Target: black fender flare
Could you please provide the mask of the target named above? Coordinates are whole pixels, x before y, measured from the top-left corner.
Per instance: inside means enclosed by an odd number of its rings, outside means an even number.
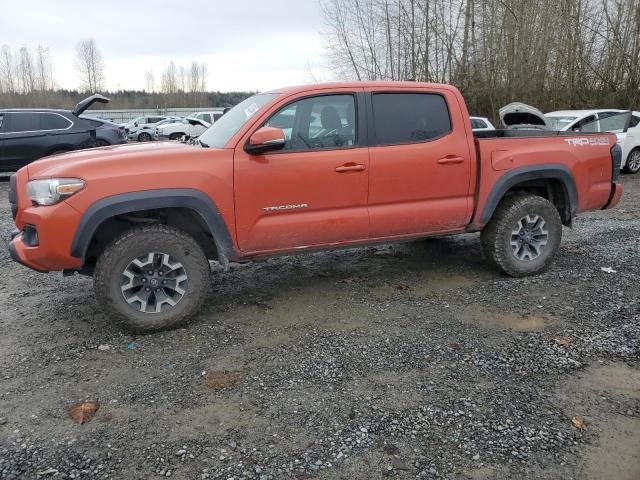
[[[569,204],[570,215],[571,219],[575,216],[578,205],[578,195],[575,181],[571,173],[566,166],[559,164],[552,164],[548,165],[538,165],[514,169],[509,171],[496,182],[488,196],[487,200],[479,218],[479,223],[484,226],[490,221],[496,208],[508,190],[514,186],[520,183],[533,180],[546,179],[552,179],[559,180],[564,186]]]
[[[208,227],[215,241],[220,262],[227,267],[229,259],[236,259],[237,255],[227,226],[215,203],[203,192],[193,189],[159,189],[139,192],[133,192],[107,197],[92,204],[83,215],[73,239],[71,247],[71,255],[84,261],[90,242],[100,225],[111,217],[145,210],[167,208],[188,208],[199,214]]]

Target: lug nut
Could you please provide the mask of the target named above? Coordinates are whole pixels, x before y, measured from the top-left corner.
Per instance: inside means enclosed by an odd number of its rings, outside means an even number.
[[[146,291],[150,291],[150,288],[148,287],[145,288]]]
[[[142,283],[146,283],[147,281],[146,277],[145,279],[144,277],[142,280]]]
[[[167,281],[165,280],[162,281],[163,284],[167,284]]]
[[[148,275],[153,275],[153,271],[150,270],[146,273],[148,273]]]
[[[161,277],[163,274],[163,272],[161,271],[158,273]]]

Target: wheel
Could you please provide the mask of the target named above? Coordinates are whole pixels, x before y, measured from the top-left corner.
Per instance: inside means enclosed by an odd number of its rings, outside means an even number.
[[[172,140],[179,140],[186,134],[182,133],[174,133],[170,135],[169,139]]]
[[[209,263],[202,249],[192,237],[175,228],[160,224],[154,224],[130,229],[114,240],[103,252],[97,262],[94,273],[94,287],[98,304],[123,327],[133,332],[148,333],[173,328],[183,323],[199,309],[205,298],[208,289],[210,270]]]
[[[488,262],[510,276],[517,277],[525,276],[537,273],[547,267],[559,248],[562,235],[562,224],[560,216],[555,206],[544,198],[534,195],[527,195],[506,196],[497,208],[491,220],[481,233],[481,242],[483,253]]]
[[[94,143],[95,143],[95,147],[103,147],[111,145],[106,141],[101,139],[96,139]]]
[[[627,160],[623,170],[626,173],[630,173],[634,174],[640,172],[640,148],[636,148],[631,151],[627,158]]]
[[[146,132],[143,132],[138,135],[138,141],[141,142],[148,142],[152,140],[152,138],[150,134]]]

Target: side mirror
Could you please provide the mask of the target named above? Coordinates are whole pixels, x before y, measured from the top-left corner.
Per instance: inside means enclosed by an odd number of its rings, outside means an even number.
[[[244,148],[247,153],[257,155],[276,150],[282,149],[286,143],[285,134],[282,129],[273,127],[262,127],[252,134],[248,142]]]

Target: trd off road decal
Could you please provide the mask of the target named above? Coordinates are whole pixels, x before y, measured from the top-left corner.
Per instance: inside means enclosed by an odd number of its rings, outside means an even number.
[[[582,137],[580,138],[568,138],[563,140],[570,145],[577,146],[594,146],[609,145],[609,139],[606,137]]]

